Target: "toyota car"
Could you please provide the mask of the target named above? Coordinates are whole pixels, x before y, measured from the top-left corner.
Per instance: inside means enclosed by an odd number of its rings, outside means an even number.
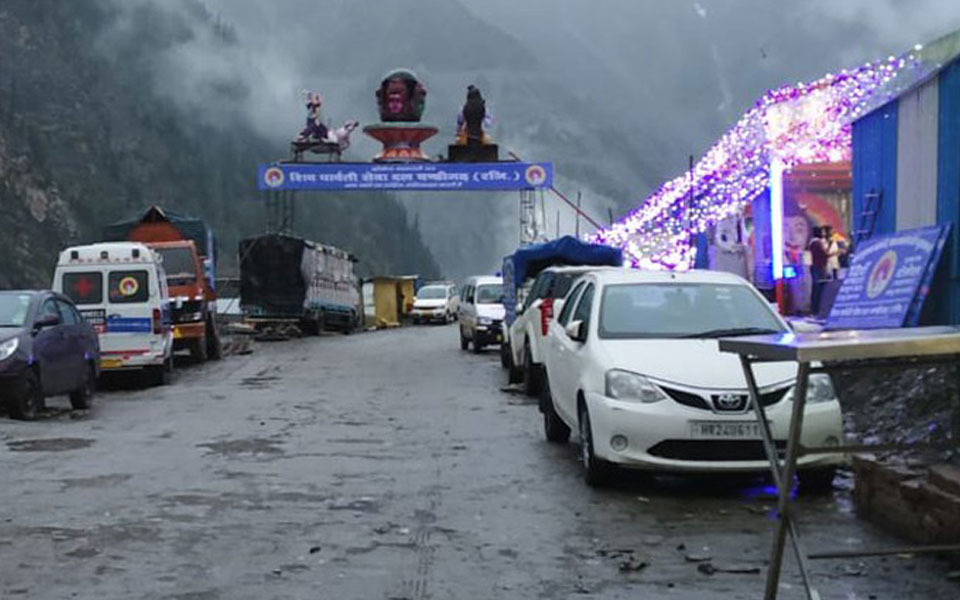
[[[585,477],[589,485],[607,481],[615,466],[662,472],[763,472],[769,469],[738,356],[719,352],[718,338],[769,333],[789,333],[789,326],[748,282],[732,274],[709,272],[678,273],[604,270],[585,274],[571,287],[558,317],[551,322],[543,354],[548,379],[540,404],[547,440],[565,443],[573,430],[579,433]],[[840,408],[829,375],[816,373],[810,377],[802,439],[804,446],[838,446],[842,437]],[[790,419],[796,366],[792,363],[764,363],[755,366],[763,404],[777,445],[784,447]],[[813,489],[830,487],[839,457],[831,455],[804,455],[799,462],[801,486]]]

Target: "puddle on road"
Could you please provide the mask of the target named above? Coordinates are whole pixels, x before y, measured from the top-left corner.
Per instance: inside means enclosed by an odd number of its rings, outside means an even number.
[[[225,456],[233,456],[245,454],[260,455],[268,454],[273,456],[285,453],[280,446],[281,442],[273,440],[258,438],[249,438],[251,439],[229,440],[199,444],[196,446],[209,449],[211,454],[217,454]]]
[[[7,446],[11,451],[28,452],[55,452],[75,450],[91,446],[96,440],[83,438],[47,438],[45,439],[24,440],[7,442]]]
[[[250,387],[258,389],[265,389],[272,383],[281,379],[279,376],[254,376],[250,377],[247,377],[241,380],[241,386]]]
[[[110,475],[103,475],[84,478],[70,478],[58,480],[64,486],[64,490],[75,488],[94,488],[114,486],[129,480],[132,476],[127,474],[112,474]]]

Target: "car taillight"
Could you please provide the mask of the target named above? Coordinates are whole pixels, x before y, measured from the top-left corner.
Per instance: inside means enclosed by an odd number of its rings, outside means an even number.
[[[153,311],[153,316],[152,320],[153,324],[153,334],[162,334],[162,318],[160,309],[155,308]]]
[[[541,327],[542,335],[546,336],[548,332],[549,321],[553,316],[553,298],[544,298],[539,307],[541,319]]]

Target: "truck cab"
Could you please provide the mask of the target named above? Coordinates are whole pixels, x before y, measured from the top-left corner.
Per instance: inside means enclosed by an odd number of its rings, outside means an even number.
[[[188,350],[195,361],[202,362],[210,358],[220,358],[220,352],[217,338],[215,306],[216,297],[206,276],[194,242],[189,240],[150,242],[146,244],[161,256],[169,291],[173,330],[174,350]]]

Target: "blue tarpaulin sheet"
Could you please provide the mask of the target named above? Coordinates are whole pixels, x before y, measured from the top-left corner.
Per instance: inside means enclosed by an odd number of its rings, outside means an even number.
[[[504,258],[503,269],[506,322],[511,325],[516,315],[516,307],[517,291],[527,278],[534,277],[541,271],[550,266],[563,265],[622,266],[622,249],[608,246],[583,242],[572,236],[565,236],[552,241],[520,248],[513,254]]]

